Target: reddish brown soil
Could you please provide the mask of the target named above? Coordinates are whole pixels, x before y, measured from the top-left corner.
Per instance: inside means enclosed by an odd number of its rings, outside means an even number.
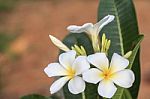
[[[66,27],[70,24],[76,24],[80,25],[86,22],[91,22],[95,23],[96,21],[97,12],[98,0],[55,0],[44,0],[42,1],[35,1],[37,2],[29,1],[23,1],[19,3],[12,13],[9,14],[6,19],[3,27],[7,27],[7,30],[11,33],[19,33],[20,35],[11,45],[9,52],[13,52],[21,56],[17,60],[11,61],[8,55],[9,54],[1,55],[0,60],[2,64],[2,76],[3,84],[2,95],[6,95],[1,99],[18,99],[20,96],[32,93],[38,93],[44,95],[49,95],[49,87],[51,83],[52,79],[48,78],[43,71],[47,64],[56,60],[58,52],[58,49],[51,43],[49,39],[48,34],[52,34],[60,39],[63,39],[67,33]],[[148,34],[150,31],[150,15],[148,12],[150,9],[150,5],[149,7],[150,2],[141,0],[135,2],[138,18],[140,30],[146,36],[142,44],[141,56],[142,80],[140,91],[139,99],[150,99],[150,68],[150,63],[149,59],[150,51],[149,53],[150,47],[149,48],[150,40],[150,34]]]

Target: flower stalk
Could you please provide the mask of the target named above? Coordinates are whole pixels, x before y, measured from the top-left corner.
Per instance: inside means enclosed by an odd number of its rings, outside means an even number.
[[[99,43],[98,36],[94,35],[90,36],[93,37],[91,39],[93,48],[95,53],[98,52],[100,52],[100,47],[99,46],[100,44]]]
[[[85,94],[85,92],[82,92],[82,99],[86,99]]]

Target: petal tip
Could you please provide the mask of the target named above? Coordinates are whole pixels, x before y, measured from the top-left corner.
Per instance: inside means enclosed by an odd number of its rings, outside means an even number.
[[[69,25],[67,28],[67,30],[73,33],[81,33],[79,32],[81,27],[79,26],[73,25]]]
[[[47,68],[47,67],[43,69],[45,70],[43,70],[45,74],[49,77],[51,77],[48,73]]]
[[[49,34],[49,37],[53,36]]]
[[[72,25],[69,25],[67,28],[68,31],[70,31],[72,27]]]
[[[108,15],[109,18],[113,20],[114,20],[115,16],[113,15]]]
[[[55,36],[50,35],[49,36],[49,37],[51,40],[56,37],[53,37]]]
[[[56,92],[50,91],[50,94],[54,94]]]

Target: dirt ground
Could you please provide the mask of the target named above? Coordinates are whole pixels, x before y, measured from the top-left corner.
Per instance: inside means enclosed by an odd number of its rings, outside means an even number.
[[[7,28],[8,33],[18,33],[19,35],[16,40],[12,42],[10,47],[9,52],[19,55],[17,59],[12,61],[8,54],[0,54],[0,59],[2,70],[2,84],[3,86],[1,91],[2,97],[1,99],[18,99],[20,96],[33,93],[38,93],[44,95],[49,95],[49,89],[52,79],[48,78],[44,73],[43,70],[47,65],[47,64],[56,60],[58,52],[58,50],[50,41],[48,35],[51,34],[57,37],[62,40],[67,34],[66,27],[71,24],[76,24],[80,25],[87,22],[91,22],[95,23],[97,14],[98,0],[55,0],[31,1],[23,1],[19,2],[15,9],[10,14],[6,15],[6,19],[4,21],[3,27]],[[141,55],[142,83],[140,89],[139,99],[150,99],[150,59],[149,61],[150,49],[150,33],[149,35],[150,30],[149,25],[150,27],[150,13],[148,13],[150,9],[150,0],[136,0],[135,3],[136,8],[138,17],[139,28],[141,33],[145,35],[144,41],[142,43],[141,51]]]

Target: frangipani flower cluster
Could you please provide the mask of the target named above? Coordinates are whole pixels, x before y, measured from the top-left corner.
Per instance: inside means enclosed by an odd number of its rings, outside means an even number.
[[[89,36],[91,39],[94,51],[94,53],[90,55],[87,55],[86,51],[83,46],[74,45],[70,48],[69,48],[59,40],[53,36],[49,35],[50,38],[53,43],[59,48],[65,52],[59,55],[59,62],[54,63],[50,63],[44,70],[44,71],[48,76],[49,77],[59,76],[60,78],[53,83],[50,88],[50,93],[52,94],[58,92],[64,85],[68,83],[68,87],[69,91],[73,94],[76,94],[83,93],[86,88],[86,83],[89,83],[98,84],[98,86],[97,91],[99,95],[103,97],[110,98],[115,94],[117,90],[117,86],[124,87],[122,88],[127,88],[131,87],[135,79],[133,71],[129,69],[125,69],[127,68],[129,64],[129,60],[128,59],[132,53],[132,51],[129,51],[126,55],[122,56],[116,53],[114,53],[112,57],[110,63],[107,56],[111,41],[107,39],[105,34],[103,34],[101,44],[101,48],[98,36],[100,31],[103,27],[115,19],[113,15],[109,15],[105,17],[100,21],[94,25],[91,23],[87,23],[82,26],[70,25],[67,29],[73,33],[77,33],[86,32]],[[95,67],[90,67],[93,66]]]
[[[111,60],[110,65],[107,57],[105,53],[97,53],[87,56],[77,56],[76,58],[76,52],[72,50],[69,51],[61,54],[60,53],[59,59],[59,63],[52,63],[47,66],[44,70],[48,77],[59,76],[61,76],[61,78],[60,78],[52,84],[50,90],[51,94],[55,93],[58,91],[68,82],[68,87],[69,91],[73,94],[78,94],[84,91],[86,86],[85,81],[89,83],[97,84],[99,81],[98,91],[99,95],[103,96],[104,97],[110,98],[114,95],[117,90],[117,87],[113,84],[115,84],[121,87],[127,88],[131,87],[135,79],[134,74],[131,70],[127,69],[124,69],[129,65],[129,61],[125,58],[121,56],[116,53],[114,53]],[[97,68],[90,68],[90,64],[94,65]]]

